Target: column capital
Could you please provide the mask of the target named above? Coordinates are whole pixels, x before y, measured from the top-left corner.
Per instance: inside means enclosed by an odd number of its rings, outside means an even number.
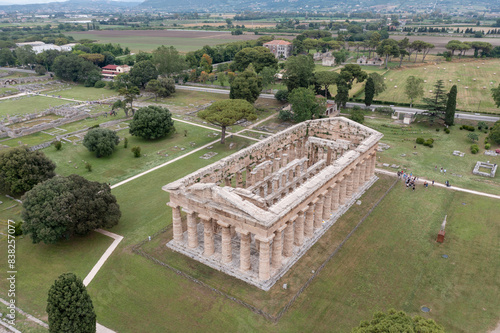
[[[319,194],[321,195],[319,196],[325,197],[328,193],[329,190],[327,189],[325,190]]]
[[[259,240],[261,242],[265,243],[269,243],[275,236],[274,232],[273,234],[267,237],[262,236],[258,235],[255,235],[255,239]]]
[[[198,218],[202,219],[200,220],[209,221],[211,218],[210,217],[202,214],[198,214]]]
[[[300,209],[301,214],[305,214],[307,211],[308,209],[309,211],[310,206],[308,205],[304,207],[305,208]]]
[[[280,232],[281,232],[288,227],[288,223],[286,223],[284,224],[275,231]]]
[[[187,208],[184,208],[183,206],[182,211],[185,212],[187,214],[191,214],[195,213],[194,211]]]
[[[177,204],[170,201],[166,203],[166,205],[172,208],[177,208],[181,206]]]
[[[222,227],[226,228],[230,227],[230,224],[227,223],[219,220],[217,220],[217,224],[221,226]]]
[[[249,235],[250,233],[250,231],[243,229],[239,227],[237,227],[236,226],[235,231],[242,235]]]

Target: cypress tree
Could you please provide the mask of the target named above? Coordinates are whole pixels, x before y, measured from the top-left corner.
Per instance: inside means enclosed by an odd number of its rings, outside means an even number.
[[[81,279],[72,273],[65,273],[58,278],[49,290],[48,298],[48,302],[46,310],[48,314],[49,326],[49,332],[54,333],[96,333],[96,317],[92,302]]]
[[[375,90],[375,85],[373,79],[370,77],[369,76],[365,85],[365,97],[364,102],[366,106],[370,106],[372,104],[374,96]]]
[[[453,85],[449,93],[448,92],[448,97],[446,106],[445,115],[445,124],[449,126],[453,125],[454,124],[454,120],[456,108],[457,87],[456,85]]]

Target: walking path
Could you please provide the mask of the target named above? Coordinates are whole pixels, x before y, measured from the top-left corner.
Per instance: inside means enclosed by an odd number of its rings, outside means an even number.
[[[452,190],[469,193],[470,194],[478,195],[492,198],[500,200],[500,196],[483,192],[472,190],[467,189],[454,186],[447,187],[445,184],[434,182],[434,186],[446,188],[450,190]],[[375,172],[397,177],[397,173],[395,172],[390,171],[376,168]],[[419,177],[418,182],[422,183],[425,181],[429,182],[431,185],[432,181],[424,178]]]

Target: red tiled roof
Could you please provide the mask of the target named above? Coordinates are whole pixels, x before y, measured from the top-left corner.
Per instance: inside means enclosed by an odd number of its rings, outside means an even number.
[[[265,45],[290,45],[293,43],[287,42],[289,41],[279,40],[275,40],[262,44]]]
[[[116,68],[120,66],[116,65],[105,65],[107,66],[103,67],[103,69],[114,70],[118,69]]]
[[[102,74],[116,74],[116,72],[108,71],[102,71]]]

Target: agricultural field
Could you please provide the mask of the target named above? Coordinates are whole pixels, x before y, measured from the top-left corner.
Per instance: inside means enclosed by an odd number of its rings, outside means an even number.
[[[228,31],[221,31],[217,32],[211,31],[194,31],[172,30],[105,30],[107,31],[73,32],[68,34],[77,40],[82,39],[93,39],[103,43],[119,43],[124,47],[128,46],[132,52],[145,51],[151,51],[162,45],[173,46],[181,53],[198,50],[204,45],[208,45],[212,46],[240,40],[251,40],[258,39],[261,35],[248,34],[238,35],[233,35]]]
[[[457,101],[457,110],[461,111],[482,112],[500,113],[500,109],[496,107],[491,96],[491,88],[498,87],[500,80],[500,60],[496,59],[468,60],[445,62],[439,64],[427,63],[418,67],[397,69],[392,69],[384,75],[387,88],[383,93],[376,97],[374,102],[379,101],[399,103],[410,103],[404,92],[406,81],[409,76],[414,76],[419,77],[426,81],[424,85],[424,97],[430,97],[430,91],[434,89],[434,85],[439,78],[444,81],[445,90],[449,91],[452,85],[457,85],[458,90]],[[414,101],[414,104],[422,104],[422,99]],[[360,94],[359,98],[364,98],[364,94]],[[352,91],[357,91],[354,87]]]

